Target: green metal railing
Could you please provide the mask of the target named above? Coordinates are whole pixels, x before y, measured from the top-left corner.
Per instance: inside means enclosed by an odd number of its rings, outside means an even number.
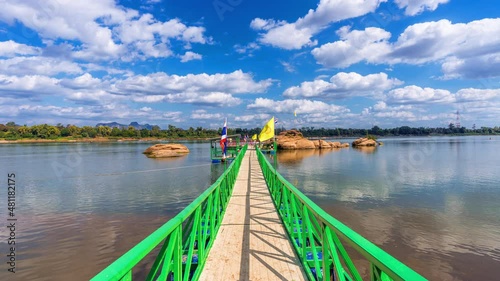
[[[257,156],[276,208],[287,231],[293,245],[304,267],[306,274],[310,280],[351,280],[362,281],[361,276],[348,254],[342,242],[346,243],[363,256],[370,264],[370,280],[410,280],[414,281],[426,279],[407,266],[396,259],[327,213],[281,176],[267,160],[261,151],[257,149]]]
[[[146,280],[198,280],[211,247],[218,231],[233,189],[240,166],[247,147],[245,145],[236,158],[219,179],[182,211],[102,271],[91,280],[95,281],[108,280],[132,280],[132,270],[163,241],[163,244],[159,253],[147,276]]]

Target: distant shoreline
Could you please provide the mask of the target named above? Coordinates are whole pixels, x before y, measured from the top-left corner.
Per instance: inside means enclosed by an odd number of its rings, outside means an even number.
[[[79,138],[75,139],[71,138],[63,139],[65,138],[55,139],[28,139],[8,140],[0,139],[0,144],[26,143],[103,143],[112,142],[110,143],[119,142],[143,142],[166,141],[177,141],[192,140],[203,141],[209,139],[194,139],[180,138],[176,139],[156,138],[148,137],[150,138],[106,138],[100,137],[98,138]]]
[[[167,141],[208,141],[214,138],[157,138],[153,137],[141,138],[117,138],[98,137],[94,138],[69,138],[47,139],[24,139],[10,140],[0,139],[0,144],[38,143],[104,143],[127,142],[144,142]],[[425,137],[434,137],[457,136],[500,136],[497,134],[447,134],[439,135],[435,135],[421,135],[389,136],[375,136],[378,138],[376,139],[391,138]],[[324,136],[320,137],[305,137],[310,140],[319,139],[354,139],[364,136],[343,136],[327,137]]]

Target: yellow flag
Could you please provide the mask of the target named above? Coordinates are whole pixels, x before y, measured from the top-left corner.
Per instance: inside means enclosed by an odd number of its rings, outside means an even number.
[[[259,140],[262,141],[260,142],[265,141],[274,137],[274,117],[272,117],[266,124],[259,135]]]
[[[257,134],[254,134],[251,139],[253,140],[257,140]]]
[[[295,110],[294,113],[295,118],[297,115]]]

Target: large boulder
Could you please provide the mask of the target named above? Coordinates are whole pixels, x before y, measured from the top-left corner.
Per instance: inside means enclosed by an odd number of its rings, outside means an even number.
[[[354,141],[353,141],[352,145],[353,147],[366,146],[376,146],[377,144],[377,142],[375,140],[366,138],[360,138]]]
[[[341,148],[342,144],[339,142],[331,142],[330,144],[331,148]]]
[[[303,134],[300,132],[296,130],[286,130],[288,131],[284,131],[279,134],[278,138],[280,137],[297,138],[303,138]]]
[[[312,141],[315,147],[315,148],[319,148],[320,146],[319,140],[314,140]]]
[[[315,146],[313,142],[309,140],[305,139],[301,139],[296,141],[296,145],[297,149],[315,149]]]
[[[156,144],[148,148],[143,152],[147,157],[152,158],[161,158],[176,157],[183,156],[189,154],[189,149],[185,146],[181,144]]]
[[[297,149],[296,143],[294,142],[289,141],[286,141],[282,142],[278,142],[278,147],[279,149],[288,150],[293,150]]]
[[[319,140],[318,147],[320,149],[328,149],[332,148],[330,143],[328,142],[323,140]]]
[[[351,145],[348,143],[332,142],[330,143],[329,143],[332,149],[333,148],[347,148]]]
[[[278,148],[284,150],[293,150],[298,149],[296,150],[311,149],[327,149],[336,148],[349,147],[348,143],[344,144],[332,145],[332,143],[324,140],[316,140],[312,141],[307,139],[303,137],[302,133],[296,130],[287,130],[289,131],[284,131],[280,133],[277,137]]]
[[[298,149],[314,149],[315,147],[313,142],[303,137],[302,133],[298,131],[294,130],[290,130],[282,132],[281,132],[277,137],[278,148],[281,149],[285,150]]]

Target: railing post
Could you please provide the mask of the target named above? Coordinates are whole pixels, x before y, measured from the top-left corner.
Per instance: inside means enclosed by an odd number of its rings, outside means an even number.
[[[127,274],[120,279],[120,281],[131,281],[132,279],[132,270],[130,270]]]
[[[174,262],[174,269],[173,267],[174,279],[176,281],[181,281],[182,279],[182,228],[180,224],[176,230],[177,234],[174,250],[174,258],[173,256]]]
[[[331,253],[328,241],[328,228],[323,228],[321,237],[322,245],[323,261],[322,259],[323,276],[323,280],[325,280],[330,281],[332,277],[330,272],[331,268],[332,261]],[[334,280],[340,280],[338,277]]]

